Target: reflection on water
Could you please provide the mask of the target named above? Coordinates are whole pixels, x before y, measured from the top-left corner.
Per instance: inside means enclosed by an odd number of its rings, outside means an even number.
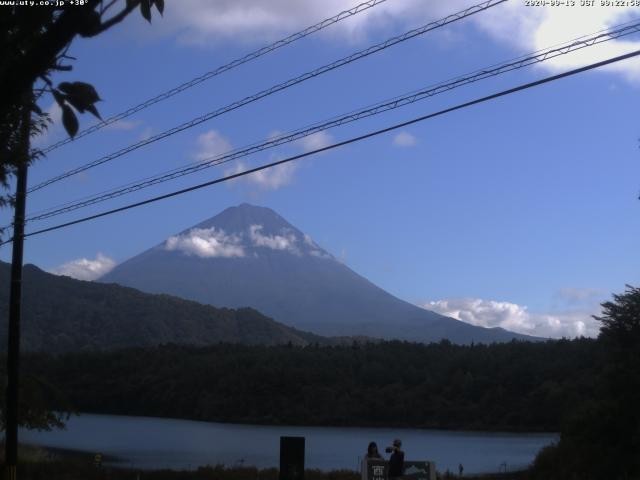
[[[145,469],[167,468],[178,469],[192,469],[205,464],[252,465],[262,468],[279,466],[279,437],[286,435],[306,437],[306,467],[327,470],[347,468],[356,470],[369,442],[374,440],[382,448],[399,436],[402,440],[407,460],[434,460],[438,470],[456,471],[459,463],[463,463],[466,473],[496,472],[504,462],[509,470],[524,468],[530,464],[541,448],[557,440],[556,434],[518,434],[406,429],[317,427],[262,426],[211,423],[168,419],[84,414],[70,419],[64,431],[42,432],[20,431],[20,441],[51,447],[74,449],[120,457],[126,466]]]

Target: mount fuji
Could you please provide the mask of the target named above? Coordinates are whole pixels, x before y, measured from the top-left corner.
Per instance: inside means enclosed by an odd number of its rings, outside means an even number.
[[[246,204],[224,210],[212,218],[170,237],[158,245],[120,264],[98,281],[108,283],[116,283],[150,293],[165,293],[202,303],[231,308],[252,307],[286,325],[328,336],[364,336],[425,342],[435,342],[445,339],[461,344],[476,342],[484,343],[539,339],[497,328],[482,328],[417,307],[390,294],[356,273],[271,209]]]

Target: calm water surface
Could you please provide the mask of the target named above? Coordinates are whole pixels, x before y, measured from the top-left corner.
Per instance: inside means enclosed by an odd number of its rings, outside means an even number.
[[[510,471],[530,465],[539,449],[559,439],[556,434],[519,434],[407,429],[318,427],[262,426],[226,424],[155,418],[84,414],[70,419],[64,431],[42,432],[20,431],[20,441],[50,447],[73,449],[119,457],[125,466],[144,469],[170,468],[175,469],[192,469],[205,464],[252,465],[262,468],[279,466],[279,436],[306,436],[306,467],[327,470],[344,468],[358,469],[359,461],[369,441],[376,441],[381,449],[397,437],[401,437],[407,460],[434,460],[439,471],[449,469],[457,472],[458,463],[463,463],[466,473],[481,473],[498,471],[504,462]]]

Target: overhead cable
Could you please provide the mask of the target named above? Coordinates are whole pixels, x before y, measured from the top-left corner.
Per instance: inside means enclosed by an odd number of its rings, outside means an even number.
[[[113,209],[49,227],[27,233],[25,237],[35,236],[111,215],[208,187],[217,184],[232,180],[264,170],[320,153],[370,138],[455,111],[486,102],[508,95],[590,70],[635,57],[640,56],[640,49],[630,53],[612,58],[535,81],[524,84],[448,108],[387,127],[307,152],[296,155],[260,166],[169,193],[161,195]],[[12,239],[0,243],[0,245],[9,243]]]
[[[30,188],[27,193],[32,193],[55,183],[113,160],[140,148],[201,124],[212,119],[308,80],[386,49],[395,45],[431,31],[501,4],[509,0],[488,0],[441,19],[409,31],[330,63],[249,96],[186,122],[109,154],[76,168],[44,181]]]
[[[99,203],[210,168],[271,148],[296,141],[307,136],[414,103],[444,92],[472,83],[545,61],[594,45],[634,33],[640,32],[640,21],[620,27],[614,27],[610,30],[581,38],[555,48],[541,50],[528,55],[467,74],[388,100],[290,132],[208,158],[185,167],[175,169],[104,192],[50,208],[43,211],[30,214],[27,218],[27,222],[42,220]]]
[[[97,131],[105,127],[128,117],[155,104],[168,99],[180,93],[226,72],[319,31],[341,21],[351,17],[387,1],[388,0],[369,0],[339,13],[318,23],[286,37],[214,69],[144,101],[137,105],[110,117],[101,122],[84,129],[77,133],[74,138],[68,137],[42,149],[45,154],[73,141]]]

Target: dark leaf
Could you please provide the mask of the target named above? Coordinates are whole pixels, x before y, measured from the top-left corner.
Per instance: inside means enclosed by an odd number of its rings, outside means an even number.
[[[101,120],[103,120],[102,119],[98,111],[94,105],[93,104],[86,107],[86,110],[93,114],[96,117]]]
[[[60,90],[61,90],[67,94],[65,98],[67,102],[71,104],[78,112],[83,113],[89,111],[96,116],[100,118],[94,105],[94,103],[100,100],[99,96],[93,86],[87,83],[81,82],[72,82],[74,83],[64,82],[59,85]]]
[[[83,20],[78,28],[78,33],[82,36],[86,37],[88,36],[92,36],[98,33],[101,27],[101,16],[97,11],[93,10],[86,10]]]
[[[59,91],[55,89],[51,91],[53,95],[55,100],[60,107],[64,107],[63,106],[65,102],[65,96]]]
[[[127,0],[126,2],[127,8],[132,9],[136,6],[137,6],[139,0]]]
[[[79,127],[79,124],[76,116],[72,109],[67,105],[62,105],[62,119],[65,129],[70,136],[74,137],[78,131]]]
[[[76,96],[74,95],[67,95],[66,97],[66,101],[72,105],[78,112],[82,113],[86,112],[85,111],[88,107],[83,101]]]
[[[150,0],[141,0],[140,5],[141,13],[144,18],[149,22],[151,22],[151,7]]]
[[[87,104],[92,104],[100,100],[98,93],[92,85],[84,82],[75,82],[71,83],[67,82],[63,82],[59,84],[58,88],[66,94],[78,97]]]
[[[155,4],[160,14],[163,15],[164,7],[165,5],[164,0],[155,0]]]
[[[73,87],[71,83],[67,82],[63,82],[58,85],[58,88],[62,91],[66,93],[70,93],[73,91]]]

